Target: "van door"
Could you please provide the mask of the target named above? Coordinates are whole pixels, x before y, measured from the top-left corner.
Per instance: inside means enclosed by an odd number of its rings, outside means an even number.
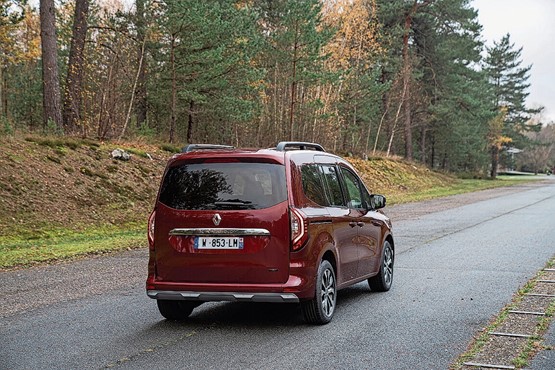
[[[163,181],[156,210],[154,244],[157,279],[164,282],[252,284],[285,283],[289,275],[289,218],[284,165],[271,163],[258,163],[249,157],[249,162],[217,160],[188,162],[184,161],[169,168]]]
[[[322,171],[329,198],[329,204],[328,211],[332,219],[333,225],[334,239],[336,243],[338,254],[338,283],[341,284],[355,278],[357,273],[358,261],[356,222],[360,214],[354,213],[346,206],[340,182],[340,175],[336,165],[326,164],[321,164]]]
[[[356,174],[349,169],[341,166],[342,177],[346,188],[347,201],[347,205],[353,217],[353,221],[352,225],[357,229],[357,236],[356,240],[358,261],[357,266],[357,277],[368,275],[375,272],[379,255],[379,249],[380,229],[379,225],[371,216],[371,212],[367,211],[363,196],[366,192],[361,180]]]

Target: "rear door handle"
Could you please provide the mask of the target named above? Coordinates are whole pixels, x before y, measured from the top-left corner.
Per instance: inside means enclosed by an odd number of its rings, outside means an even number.
[[[353,227],[357,226],[357,223],[353,222],[349,222],[349,226]]]
[[[356,222],[357,226],[362,227],[366,224],[363,222],[357,222],[357,224]]]

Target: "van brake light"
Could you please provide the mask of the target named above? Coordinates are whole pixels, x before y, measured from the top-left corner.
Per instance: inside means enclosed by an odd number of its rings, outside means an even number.
[[[154,250],[154,236],[155,218],[156,210],[154,210],[149,217],[148,222],[148,234],[147,232],[149,246],[150,250]]]
[[[302,212],[296,209],[292,208],[290,209],[291,231],[291,250],[296,251],[300,250],[304,245],[308,237],[307,232],[307,221],[305,217]]]

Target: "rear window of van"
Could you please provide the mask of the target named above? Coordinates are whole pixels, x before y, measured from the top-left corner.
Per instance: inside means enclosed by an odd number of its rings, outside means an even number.
[[[180,210],[227,210],[260,209],[267,208],[285,201],[287,197],[285,175],[285,166],[277,164],[232,162],[234,163],[188,163],[175,166],[169,169],[163,181],[160,193],[159,201],[169,207]]]

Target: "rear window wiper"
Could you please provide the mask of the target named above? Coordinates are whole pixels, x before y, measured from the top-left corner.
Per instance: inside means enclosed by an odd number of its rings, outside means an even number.
[[[220,201],[214,202],[214,205],[218,207],[234,208],[247,209],[255,209],[256,207],[257,206],[250,201],[245,201],[237,199],[233,199],[235,200],[224,201]]]

